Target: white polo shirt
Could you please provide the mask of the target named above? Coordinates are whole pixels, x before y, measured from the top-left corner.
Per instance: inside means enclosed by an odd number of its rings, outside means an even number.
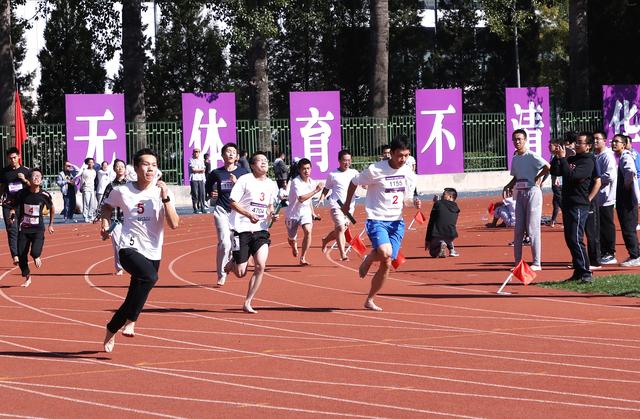
[[[356,170],[350,168],[344,171],[337,170],[333,172],[329,173],[324,186],[326,189],[331,190],[331,194],[329,197],[330,207],[336,209],[340,209],[340,205],[336,202],[339,200],[345,202],[349,185],[352,179],[360,173]],[[355,200],[351,203],[350,212],[352,212],[355,205]]]
[[[276,199],[278,192],[277,183],[268,178],[257,179],[251,172],[238,178],[230,193],[230,199],[257,216],[261,220],[253,225],[249,218],[237,212],[232,209],[229,218],[229,222],[232,229],[237,232],[253,232],[263,230],[267,230],[270,222],[267,216],[269,207]]]
[[[315,190],[317,182],[309,178],[307,182],[305,182],[298,176],[293,179],[291,183],[290,190],[288,198],[289,202],[286,212],[286,219],[301,219],[305,217],[311,218],[312,214],[312,199],[308,199],[302,203],[298,201],[298,197],[305,195]]]

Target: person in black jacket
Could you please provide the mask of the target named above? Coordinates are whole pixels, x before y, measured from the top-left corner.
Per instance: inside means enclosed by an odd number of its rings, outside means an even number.
[[[441,200],[437,200],[437,196],[434,198],[435,202],[430,214],[429,221],[425,238],[425,250],[429,250],[430,256],[443,258],[446,257],[446,249],[449,249],[449,256],[455,257],[460,255],[456,251],[453,244],[453,240],[458,237],[456,226],[458,217],[460,210],[455,200],[457,199],[457,191],[453,188],[445,188]]]
[[[571,253],[574,272],[570,280],[578,280],[582,282],[592,282],[593,278],[591,273],[588,253],[584,241],[585,225],[589,214],[591,185],[595,162],[593,155],[587,151],[593,146],[593,135],[582,131],[578,136],[575,147],[576,155],[567,158],[566,146],[558,144],[554,149],[554,157],[551,163],[551,175],[562,176],[562,210],[564,225],[564,234],[566,243]]]

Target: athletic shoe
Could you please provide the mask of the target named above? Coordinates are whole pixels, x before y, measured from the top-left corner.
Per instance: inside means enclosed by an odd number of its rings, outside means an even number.
[[[591,270],[595,270],[603,268],[601,267],[603,266],[597,265],[598,266],[590,265],[589,268]]]
[[[617,264],[618,262],[614,255],[605,255],[600,260],[600,265]]]
[[[585,274],[587,275],[583,275],[580,279],[580,282],[583,283],[593,283],[593,279],[592,275],[588,274]]]
[[[636,258],[630,258],[620,264],[620,266],[625,267],[633,267],[640,266],[640,257]]]
[[[542,267],[539,265],[531,265],[530,267],[532,271],[542,271]]]
[[[440,247],[440,251],[438,255],[439,258],[446,258],[446,254],[447,246],[445,242],[441,242]]]
[[[226,280],[226,275],[225,275],[223,276],[222,276],[218,279],[217,284],[219,286],[223,286],[225,284]]]
[[[449,256],[452,257],[459,257],[460,255],[455,249],[451,249],[449,253]]]

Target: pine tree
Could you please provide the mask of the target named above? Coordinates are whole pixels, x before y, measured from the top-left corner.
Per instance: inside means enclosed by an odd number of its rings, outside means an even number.
[[[65,122],[65,100],[64,95],[70,93],[103,93],[106,80],[106,73],[99,53],[92,43],[92,34],[86,25],[85,17],[74,1],[70,0],[57,0],[44,31],[45,46],[38,56],[41,66],[41,82],[38,88],[39,119],[45,122]]]

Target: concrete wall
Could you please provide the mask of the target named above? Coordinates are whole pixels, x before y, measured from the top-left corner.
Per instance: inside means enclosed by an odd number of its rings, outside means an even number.
[[[455,174],[423,175],[418,176],[418,183],[417,188],[419,193],[428,195],[440,193],[446,187],[453,187],[460,193],[486,191],[493,191],[500,190],[510,181],[511,177],[508,171],[494,171],[492,172],[480,172]],[[189,186],[175,185],[169,185],[175,196],[178,207],[191,207],[190,191]],[[56,210],[59,214],[63,207],[62,196],[57,186],[51,192]],[[77,194],[78,202],[81,202],[80,194]]]

